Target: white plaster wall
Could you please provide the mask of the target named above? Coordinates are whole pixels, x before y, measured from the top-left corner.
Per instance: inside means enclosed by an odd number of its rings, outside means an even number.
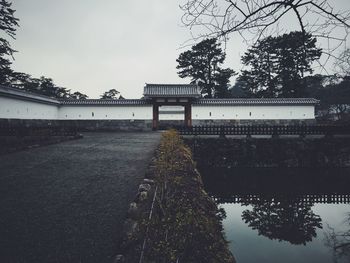
[[[184,120],[184,113],[182,114],[159,114],[159,120]]]
[[[307,106],[296,105],[274,106],[203,106],[193,105],[192,110],[192,119],[197,119],[201,120],[206,119],[212,120],[225,119],[234,119],[246,120],[260,119],[270,119],[274,120],[281,119],[314,119],[314,105]]]
[[[159,120],[184,120],[184,107],[182,106],[163,106],[159,107]],[[175,111],[182,111],[182,113],[171,113]]]
[[[59,109],[58,119],[63,120],[101,120],[105,119],[118,120],[128,120],[132,119],[137,120],[151,120],[153,115],[151,105],[137,105],[133,106],[119,105],[98,106],[88,105],[90,106],[82,105],[77,106],[63,105]]]
[[[0,118],[7,119],[36,119],[87,120],[101,120],[105,119],[124,120],[152,120],[152,105],[111,105],[105,106],[101,105],[97,106],[89,105],[67,105],[61,106],[45,104],[37,102],[7,97],[0,97]],[[308,105],[303,106],[297,105],[273,106],[206,106],[192,105],[192,119],[196,120],[215,120],[222,119],[227,120],[231,119],[252,120],[256,119],[260,120],[265,119],[270,119],[274,120],[283,119],[314,119],[314,105]],[[161,114],[159,116],[160,120],[184,120],[184,114]],[[166,111],[183,110],[183,107],[164,107],[159,111]]]
[[[0,97],[0,118],[7,119],[48,119],[52,120],[53,119],[57,119],[58,115],[58,106],[56,105],[45,104],[37,102],[7,97]]]

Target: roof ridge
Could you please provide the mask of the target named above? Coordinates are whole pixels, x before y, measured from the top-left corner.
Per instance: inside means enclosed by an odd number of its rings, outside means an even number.
[[[250,105],[248,104],[257,105],[269,105],[273,104],[277,105],[300,104],[318,104],[319,102],[320,101],[314,98],[229,98],[225,99],[211,98],[202,98],[194,102],[194,104],[201,105],[231,105],[229,104],[236,105]]]
[[[146,86],[199,86],[196,84],[178,84],[172,83],[168,84],[152,83],[146,83]]]
[[[302,100],[308,99],[317,100],[314,98],[310,98],[304,97],[306,98],[201,98],[201,100],[286,100],[288,99],[293,100],[304,99]]]

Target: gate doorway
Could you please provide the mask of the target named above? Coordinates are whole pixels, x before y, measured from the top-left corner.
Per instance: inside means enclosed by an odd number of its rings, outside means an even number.
[[[146,84],[144,91],[144,97],[150,100],[153,106],[153,117],[152,126],[153,130],[158,130],[160,118],[159,117],[159,108],[163,106],[182,106],[184,109],[184,127],[192,127],[192,102],[201,96],[199,88],[197,85],[179,84]]]
[[[185,122],[184,106],[160,106],[159,109],[159,118],[158,129],[161,130],[167,130],[172,128],[175,129],[179,129],[184,128]]]
[[[183,103],[169,106],[169,104],[163,104],[153,103],[153,118],[152,125],[153,130],[162,129],[170,127],[180,127],[178,126],[187,127],[192,127],[192,114],[191,103]],[[177,110],[168,110],[172,107]]]

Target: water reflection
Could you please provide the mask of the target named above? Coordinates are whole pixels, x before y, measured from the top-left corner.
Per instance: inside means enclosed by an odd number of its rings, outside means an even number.
[[[242,200],[242,205],[252,205],[252,209],[247,209],[242,212],[242,218],[245,223],[254,230],[258,230],[259,235],[263,235],[271,239],[283,240],[288,241],[292,244],[305,244],[310,241],[316,236],[316,228],[322,228],[321,220],[320,216],[315,214],[311,209],[312,203],[302,201],[297,199],[276,197],[270,198],[262,197],[253,201],[250,199]]]
[[[298,262],[309,262],[305,255],[309,255],[320,262],[330,262],[332,251],[334,251],[334,257],[339,259],[344,255],[349,255],[350,249],[350,215],[348,227],[339,232],[339,229],[332,229],[331,225],[336,223],[330,219],[330,214],[338,219],[340,215],[340,211],[344,211],[344,204],[350,204],[350,174],[348,169],[327,170],[285,169],[258,169],[254,168],[234,169],[216,169],[198,165],[207,191],[220,204],[225,204],[225,209],[230,209],[230,204],[240,215],[242,221],[248,229],[254,230],[260,236],[265,237],[272,241],[287,242],[291,245],[287,249],[284,244],[281,244],[285,252],[291,250]],[[251,235],[247,230],[237,229],[232,229],[232,233],[227,233],[229,238],[232,236],[236,246],[246,241],[234,239],[238,236],[246,237]],[[273,255],[283,252],[271,251],[264,251],[270,255],[269,262],[279,262]],[[277,244],[264,245],[256,240],[257,244],[263,247],[276,247]],[[327,245],[325,247],[324,232],[327,232]],[[250,259],[245,261],[260,260],[249,255]],[[297,249],[301,247],[307,246],[306,250]],[[296,257],[296,253],[300,253],[300,258]],[[322,221],[322,217],[327,218],[327,221]],[[345,207],[349,213],[350,206]],[[243,263],[244,260],[237,260]],[[324,207],[322,211],[318,209]],[[245,249],[241,247],[241,252]],[[237,205],[241,206],[240,210]],[[229,218],[226,222],[230,222]]]
[[[333,253],[333,258],[334,262],[338,262],[338,260],[344,258],[349,258],[350,260],[350,214],[349,212],[345,219],[345,224],[347,225],[347,229],[342,231],[337,231],[332,227],[328,225],[327,230],[325,236],[325,241],[326,245],[332,249]]]

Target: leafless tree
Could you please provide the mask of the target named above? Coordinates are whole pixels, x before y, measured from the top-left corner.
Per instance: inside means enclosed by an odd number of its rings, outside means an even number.
[[[341,76],[350,76],[350,48],[347,48],[341,53],[338,60],[336,61],[335,66],[335,67]]]
[[[291,29],[289,20],[293,17],[298,21],[298,28],[293,30],[297,30],[310,33],[315,37],[326,39],[325,46],[322,46],[324,53],[334,57],[334,51],[346,42],[350,28],[350,10],[343,10],[339,6],[337,10],[326,0],[282,0],[278,1],[268,0],[187,0],[184,4],[180,6],[184,13],[182,20],[183,24],[191,29],[194,40],[210,37],[217,37],[226,40],[232,32],[237,32],[248,42],[254,42],[263,37],[269,35],[285,33]],[[198,27],[200,30],[200,34],[195,32]]]
[[[334,263],[335,262],[336,262],[341,258],[345,258],[350,259],[350,229],[347,230],[342,232],[336,232],[333,227],[328,226],[326,231],[325,234],[325,244],[333,250]],[[346,219],[345,223],[346,223],[350,226],[350,213],[349,213]]]

